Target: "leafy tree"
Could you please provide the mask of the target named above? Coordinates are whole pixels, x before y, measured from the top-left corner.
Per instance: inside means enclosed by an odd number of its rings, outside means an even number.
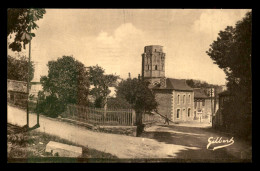
[[[149,112],[157,108],[157,103],[155,99],[155,95],[153,93],[148,87],[149,83],[145,81],[135,78],[133,79],[129,78],[126,80],[124,80],[120,82],[116,89],[117,89],[117,97],[120,97],[125,99],[131,104],[133,109],[135,109],[136,113],[136,123],[138,126],[142,125],[142,116],[146,111]]]
[[[26,58],[24,56],[17,59],[8,55],[7,58],[7,78],[13,80],[23,81],[27,81],[28,77],[28,62]],[[32,62],[30,64],[30,82],[33,78],[34,74],[34,66]]]
[[[50,99],[49,100],[57,103],[57,100],[62,105],[59,113],[65,110],[66,104],[88,105],[89,83],[87,72],[84,65],[80,62],[69,56],[64,56],[61,58],[59,58],[55,61],[49,61],[47,65],[49,69],[48,76],[42,76],[40,82],[42,83],[44,92],[49,93]],[[50,108],[54,107],[52,103],[50,103]]]
[[[111,86],[116,82],[119,77],[115,75],[112,74],[106,75],[103,73],[105,72],[103,68],[97,65],[95,66],[89,67],[89,76],[90,84],[94,86],[94,87],[95,88],[91,89],[90,94],[94,96],[95,100],[95,107],[100,108],[106,106],[107,102],[107,97],[109,94],[110,93],[109,86]]]
[[[193,88],[195,87],[195,82],[191,79],[187,80],[186,81],[187,85]]]
[[[210,45],[210,49],[206,52],[210,57],[219,67],[219,68],[223,69],[227,77],[227,87],[231,95],[235,101],[229,102],[234,104],[238,110],[236,110],[230,113],[226,113],[229,115],[232,115],[233,120],[231,122],[235,120],[234,117],[239,117],[241,121],[245,120],[246,114],[251,115],[252,91],[251,67],[252,29],[252,12],[248,12],[242,20],[237,22],[235,27],[229,26],[223,31],[220,31],[218,38]]]
[[[15,33],[15,37],[14,41],[8,46],[14,51],[21,51],[22,46],[21,42],[23,42],[23,45],[25,49],[25,45],[29,43],[28,37],[35,37],[35,33],[31,33],[31,30],[37,29],[39,27],[36,23],[37,20],[41,19],[46,12],[45,9],[32,9],[18,8],[16,9],[8,9],[7,12],[7,19],[8,17],[7,26],[7,36],[12,35],[10,34]]]

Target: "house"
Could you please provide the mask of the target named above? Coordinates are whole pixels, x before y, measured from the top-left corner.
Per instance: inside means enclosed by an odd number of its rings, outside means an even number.
[[[205,89],[198,88],[194,88],[194,119],[199,119],[200,116],[203,119],[210,119],[214,106],[215,100],[212,96],[212,98],[206,94],[207,92],[208,94],[208,89],[206,89],[206,92],[203,90]]]
[[[152,89],[155,94],[156,101],[158,102],[158,111],[159,113],[164,115],[171,119],[173,121],[186,121],[193,120],[194,116],[193,114],[194,106],[193,102],[194,96],[194,94],[193,89],[186,84],[186,80],[182,79],[180,79],[166,78],[166,86],[161,88],[160,84],[156,85],[157,86],[152,87]]]
[[[180,121],[184,121],[193,120],[194,116],[193,111],[194,105],[193,101],[194,95],[193,89],[186,84],[186,80],[182,79],[166,78],[165,75],[165,58],[166,54],[163,51],[163,47],[159,45],[151,45],[149,46],[145,46],[144,51],[142,55],[142,79],[150,82],[149,88],[154,92],[156,101],[158,102],[158,113],[168,117],[173,121],[179,122]]]

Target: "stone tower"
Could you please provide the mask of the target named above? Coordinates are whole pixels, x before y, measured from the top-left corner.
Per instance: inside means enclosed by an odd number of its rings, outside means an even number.
[[[142,77],[145,81],[146,80],[150,81],[151,85],[155,85],[159,83],[160,83],[160,86],[163,87],[165,86],[165,54],[163,51],[163,46],[157,45],[152,45],[148,46],[145,46],[144,51],[144,52],[142,55]]]

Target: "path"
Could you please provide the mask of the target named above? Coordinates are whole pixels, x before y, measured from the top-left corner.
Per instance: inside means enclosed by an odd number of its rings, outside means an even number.
[[[183,150],[194,149],[194,150],[198,148],[196,148],[180,145],[175,145],[157,141],[149,138],[133,137],[122,135],[111,134],[96,132],[91,131],[81,127],[70,124],[66,122],[59,121],[53,118],[43,117],[45,116],[40,116],[40,128],[35,129],[38,131],[43,132],[63,138],[75,143],[92,148],[97,150],[102,151],[115,155],[120,158],[134,158],[132,159],[141,158],[172,158],[179,152]],[[26,113],[25,111],[8,105],[8,111],[7,109],[8,117],[8,123],[15,124],[23,127],[26,123]],[[30,114],[30,120],[29,126],[32,127],[36,124],[36,119],[37,119],[35,114]]]
[[[208,144],[208,138],[213,137],[213,138],[222,137],[222,139],[231,139],[233,135],[217,132],[206,124],[202,122],[201,127],[199,127],[200,123],[195,123],[188,125],[185,123],[177,124],[165,125],[163,124],[154,126],[146,129],[142,136],[143,137],[154,139],[159,142],[163,142],[169,144],[182,145],[190,147],[195,147],[199,149],[197,150],[189,149],[181,152],[177,154],[177,158],[188,159],[195,159],[216,161],[220,160],[235,161],[242,161],[246,160],[247,161],[251,160],[252,156],[252,151],[251,144],[245,142],[234,136],[234,144],[230,145],[230,146],[219,149],[213,151],[206,148]]]
[[[191,159],[208,160],[227,159],[236,160],[248,158],[250,149],[251,146],[244,143],[236,139],[234,144],[225,148],[213,151],[207,150],[206,146],[208,142],[208,138],[211,136],[215,137],[219,136],[231,138],[227,135],[213,132],[213,131],[207,128],[186,127],[180,124],[179,126],[175,125],[166,126],[164,125],[159,125],[148,128],[146,130],[142,135],[142,137],[133,137],[122,135],[94,132],[81,127],[57,120],[57,119],[40,116],[40,128],[35,129],[38,131],[43,132],[63,138],[75,143],[112,154],[120,158],[136,159],[140,158],[145,159],[151,158],[156,159],[160,158],[181,159]],[[20,109],[14,107],[8,106],[8,123],[16,124],[22,126],[26,124],[26,112]],[[36,124],[36,114],[30,114],[30,122],[29,126],[32,127]]]

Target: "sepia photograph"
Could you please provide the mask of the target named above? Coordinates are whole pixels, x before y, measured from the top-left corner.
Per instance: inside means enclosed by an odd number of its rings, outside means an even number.
[[[251,67],[252,41],[252,9],[159,9],[51,8],[7,8],[7,163],[175,163],[252,163],[252,71]]]

